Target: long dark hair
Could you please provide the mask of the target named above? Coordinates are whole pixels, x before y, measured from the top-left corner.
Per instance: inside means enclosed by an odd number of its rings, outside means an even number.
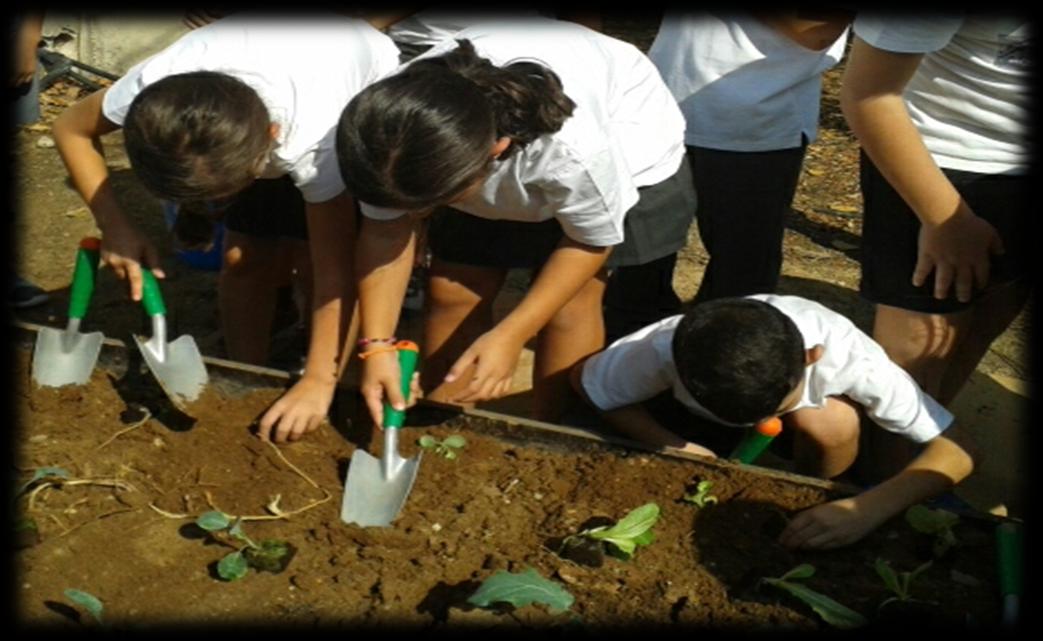
[[[368,87],[352,99],[340,116],[336,145],[341,172],[348,190],[361,200],[379,206],[418,210],[449,202],[467,188],[485,177],[492,168],[491,146],[498,138],[506,136],[513,142],[499,158],[504,159],[539,136],[559,130],[576,106],[565,94],[559,78],[549,69],[529,61],[498,67],[478,55],[470,41],[462,39],[455,50],[441,56],[416,61],[403,70]]]
[[[159,197],[175,201],[203,200],[224,197],[242,190],[255,179],[258,164],[270,150],[270,119],[267,109],[255,91],[237,78],[217,72],[201,71],[168,76],[146,87],[132,101],[124,123],[125,146],[135,173],[147,189]]]

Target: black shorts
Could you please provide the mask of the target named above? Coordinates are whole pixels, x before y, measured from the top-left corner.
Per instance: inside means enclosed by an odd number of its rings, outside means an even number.
[[[941,314],[959,312],[974,304],[957,301],[953,289],[945,300],[933,298],[934,274],[930,275],[921,287],[913,287],[911,279],[917,258],[920,221],[905,202],[863,153],[861,159],[861,183],[864,205],[861,259],[862,272],[860,290],[862,296],[871,302],[922,313]],[[942,170],[977,215],[995,227],[1004,245],[1004,255],[993,255],[990,268],[990,285],[1029,280],[1031,274],[1029,259],[1029,244],[1034,235],[1030,226],[1028,200],[1030,177],[1025,175],[994,175],[952,170]]]
[[[536,268],[544,264],[564,236],[560,223],[553,219],[536,223],[485,219],[451,208],[443,208],[432,215],[429,225],[428,242],[434,257],[444,261],[477,266],[503,268]],[[696,197],[686,157],[677,172],[670,178],[654,185],[639,188],[639,200],[627,213],[624,222],[624,242],[614,247],[607,263],[608,267],[644,264],[677,252],[687,242],[687,232],[694,216]]]
[[[238,193],[226,210],[223,221],[228,230],[246,235],[263,238],[275,238],[284,237],[303,240],[308,240],[305,202],[301,193],[288,175],[273,179],[262,179],[256,180],[242,192]]]

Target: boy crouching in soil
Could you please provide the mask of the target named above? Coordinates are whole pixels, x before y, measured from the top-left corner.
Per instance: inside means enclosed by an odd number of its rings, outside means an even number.
[[[793,518],[780,536],[780,543],[791,547],[832,548],[853,543],[907,507],[948,490],[971,474],[978,456],[967,433],[954,424],[953,415],[923,391],[907,373],[889,359],[882,348],[846,318],[813,301],[794,296],[757,295],[740,298],[723,298],[698,304],[685,314],[667,318],[622,338],[572,369],[572,381],[577,390],[611,425],[630,438],[654,445],[671,446],[696,454],[715,456],[714,452],[663,427],[643,402],[667,390],[690,412],[716,423],[741,427],[778,415],[792,432],[795,472],[832,479],[852,466],[858,452],[861,410],[877,426],[924,445],[902,471],[860,494],[809,508]]]

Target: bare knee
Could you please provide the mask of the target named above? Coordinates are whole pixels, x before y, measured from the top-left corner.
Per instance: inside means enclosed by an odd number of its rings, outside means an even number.
[[[801,434],[802,438],[824,451],[835,451],[857,446],[859,435],[859,418],[858,411],[854,404],[846,399],[830,397],[823,408],[805,408],[786,415],[786,423]]]
[[[557,332],[568,332],[577,330],[590,331],[597,333],[604,333],[591,328],[603,327],[602,303],[605,289],[604,282],[596,278],[588,282],[576,295],[551,318],[545,329]]]
[[[506,270],[451,264],[435,260],[432,266],[427,285],[428,293],[432,303],[444,307],[476,307],[483,303],[491,304],[500,291],[506,276]]]

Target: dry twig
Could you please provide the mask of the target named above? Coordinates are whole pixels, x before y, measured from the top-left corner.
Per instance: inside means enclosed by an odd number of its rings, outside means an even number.
[[[145,407],[145,416],[140,420],[132,425],[117,432],[95,449],[99,450],[107,445],[120,436],[137,428],[145,424],[151,417],[151,412]]]
[[[91,485],[110,487],[127,491],[137,491],[134,486],[119,479],[76,479],[70,480],[60,479],[62,480],[44,482],[33,490],[29,495],[27,510],[31,511],[34,509],[36,496],[44,490],[54,486]]]

